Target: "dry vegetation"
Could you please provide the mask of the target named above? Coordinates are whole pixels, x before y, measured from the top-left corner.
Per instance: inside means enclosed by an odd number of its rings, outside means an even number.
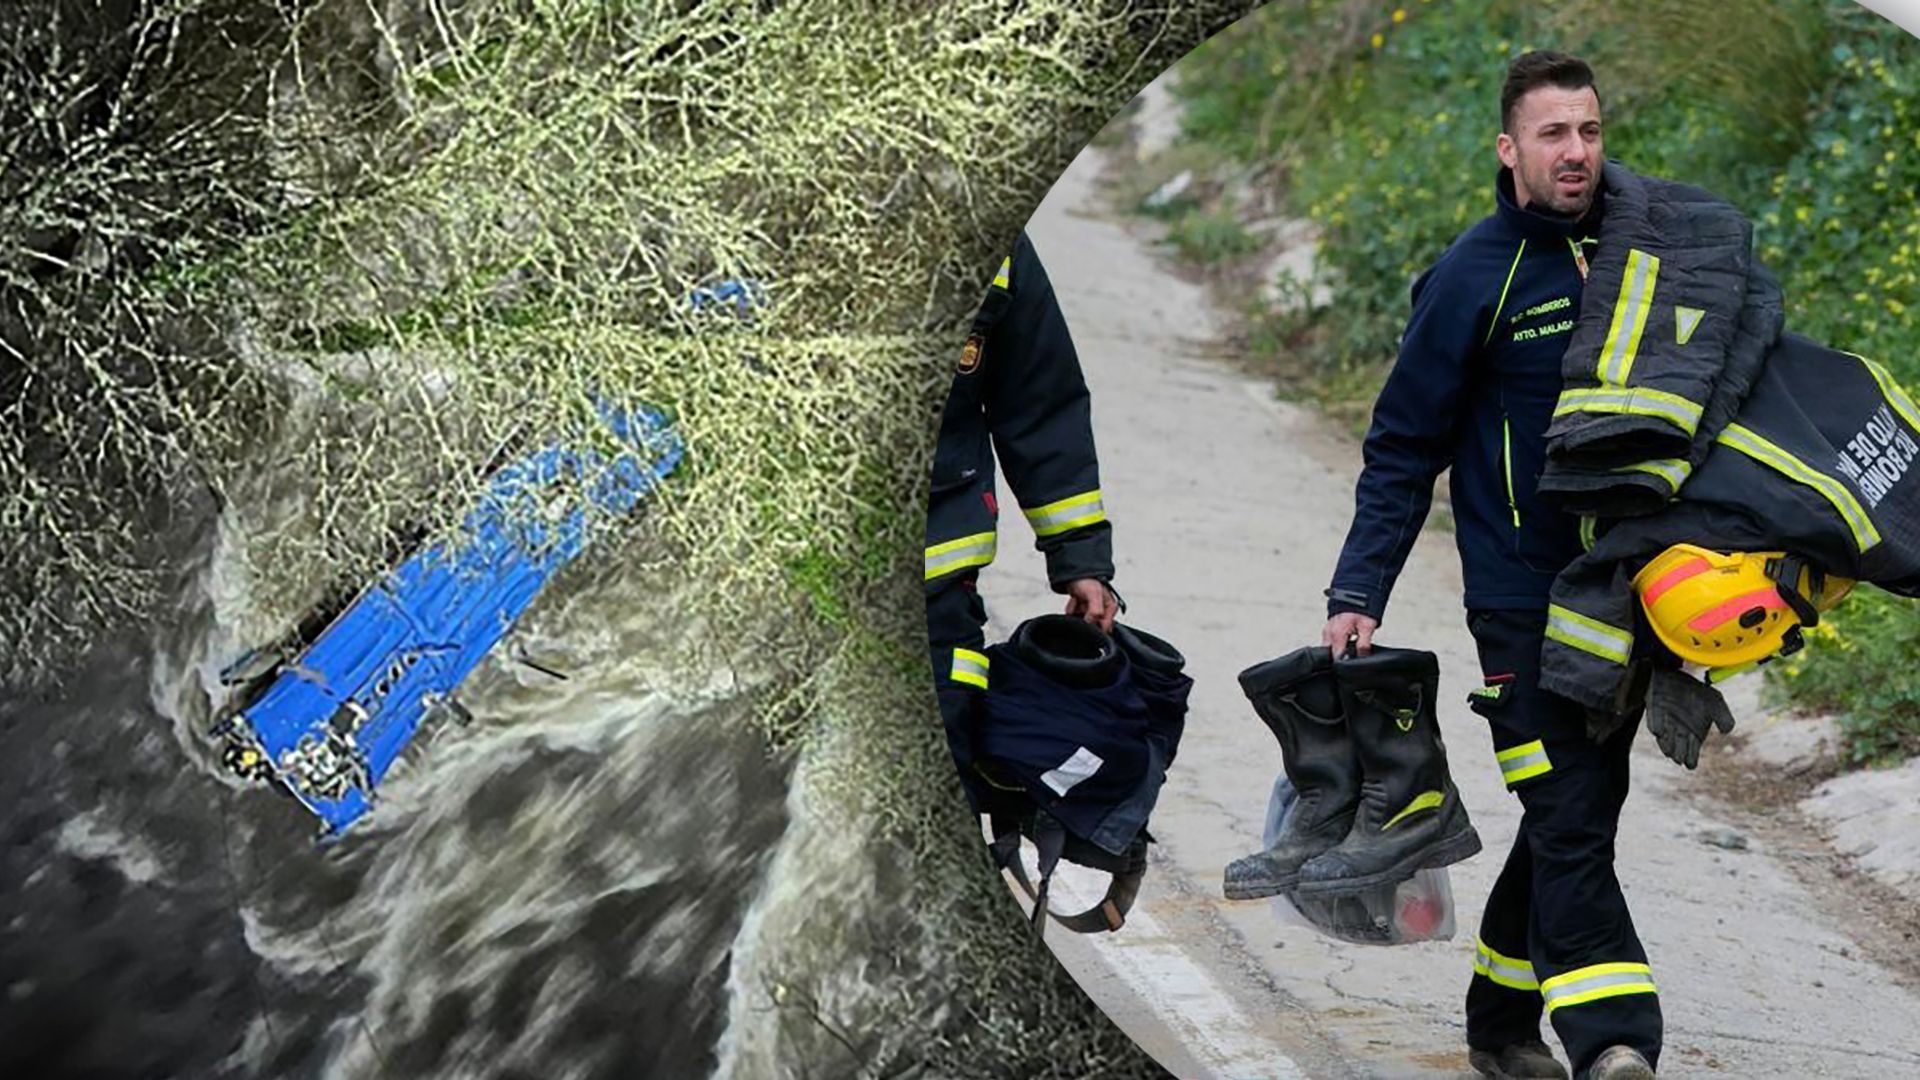
[[[164,523],[218,505],[241,526],[260,599],[291,617],[323,590],[383,565],[397,536],[454,522],[488,453],[515,431],[595,439],[595,399],[644,400],[672,412],[689,445],[688,462],[661,501],[657,573],[688,600],[695,653],[759,637],[780,670],[765,718],[770,741],[810,751],[816,791],[864,842],[894,850],[904,922],[872,932],[931,938],[948,966],[914,973],[904,1015],[947,1018],[915,1051],[941,1075],[1149,1075],[1153,1067],[1079,1001],[1003,919],[997,885],[967,830],[927,689],[916,560],[931,432],[963,324],[1020,223],[1098,124],[1160,70],[1249,4],[616,2],[245,2],[234,0],[35,0],[7,18],[0,68],[0,230],[8,255],[0,285],[0,591],[0,677],[8,686],[54,686],[101,635],[155,619],[180,553],[158,549]],[[764,282],[768,303],[745,316],[690,307],[690,291],[731,278]],[[900,1043],[865,1066],[876,1075],[914,1057]],[[795,959],[824,970],[845,957]]]

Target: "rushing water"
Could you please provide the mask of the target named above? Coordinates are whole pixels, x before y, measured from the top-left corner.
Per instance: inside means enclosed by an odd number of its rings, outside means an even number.
[[[496,652],[463,689],[473,724],[429,729],[386,782],[377,811],[337,845],[316,846],[314,821],[288,798],[226,778],[203,731],[219,690],[215,673],[246,644],[251,597],[230,521],[209,516],[181,529],[178,604],[163,623],[111,642],[60,700],[8,703],[0,714],[0,797],[6,837],[0,870],[0,1077],[284,1077],[747,1077],[770,1074],[764,1026],[743,986],[766,975],[747,970],[757,934],[796,932],[786,892],[847,892],[833,877],[868,873],[856,865],[836,869],[782,846],[818,847],[790,794],[793,761],[771,755],[745,718],[745,695],[725,676],[697,688],[661,674],[654,662],[677,629],[672,602],[597,550],[562,574],[515,633],[559,680]]]

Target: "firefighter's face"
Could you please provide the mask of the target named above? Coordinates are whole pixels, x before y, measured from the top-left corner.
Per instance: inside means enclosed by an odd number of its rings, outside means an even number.
[[[1571,90],[1549,85],[1530,90],[1516,102],[1510,131],[1499,134],[1496,148],[1502,163],[1514,172],[1516,197],[1522,206],[1539,204],[1560,214],[1579,217],[1592,205],[1604,162],[1599,102],[1592,87]]]

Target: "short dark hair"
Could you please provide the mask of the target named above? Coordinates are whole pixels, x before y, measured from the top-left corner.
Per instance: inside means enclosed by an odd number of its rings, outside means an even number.
[[[1567,54],[1549,50],[1536,50],[1522,54],[1510,62],[1501,95],[1501,130],[1510,133],[1513,114],[1518,102],[1529,92],[1542,86],[1551,86],[1568,90],[1594,88],[1597,99],[1598,93],[1591,67],[1583,60]]]

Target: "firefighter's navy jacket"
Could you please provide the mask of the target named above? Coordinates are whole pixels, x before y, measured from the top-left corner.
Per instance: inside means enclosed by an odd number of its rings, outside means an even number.
[[[1920,596],[1920,407],[1878,364],[1784,333],[1770,352],[1745,402],[1670,504],[1653,515],[1622,519],[1602,531],[1592,549],[1570,565],[1555,584],[1542,656],[1541,686],[1595,709],[1618,712],[1630,708],[1628,666],[1643,638],[1632,577],[1648,560],[1674,543],[1685,542],[1720,551],[1782,551],[1807,559],[1827,573],[1874,583],[1900,595]]]
[[[1109,525],[1101,495],[1091,423],[1090,398],[1067,327],[1046,274],[1024,232],[1003,263],[974,322],[949,393],[935,454],[927,520],[924,579],[930,594],[976,572],[994,558],[996,542],[995,453],[1045,555],[1049,582],[1057,592],[1080,577],[1109,581],[1113,574]]]
[[[1378,618],[1431,505],[1433,481],[1451,464],[1451,495],[1468,609],[1543,609],[1555,574],[1581,551],[1578,520],[1540,501],[1535,490],[1544,461],[1545,436],[1561,390],[1561,361],[1581,304],[1584,270],[1602,211],[1598,203],[1580,222],[1516,205],[1511,173],[1503,167],[1496,178],[1497,211],[1461,235],[1413,285],[1413,311],[1395,364],[1376,404],[1363,450],[1364,468],[1356,488],[1356,513],[1329,590],[1329,614],[1356,610]]]

